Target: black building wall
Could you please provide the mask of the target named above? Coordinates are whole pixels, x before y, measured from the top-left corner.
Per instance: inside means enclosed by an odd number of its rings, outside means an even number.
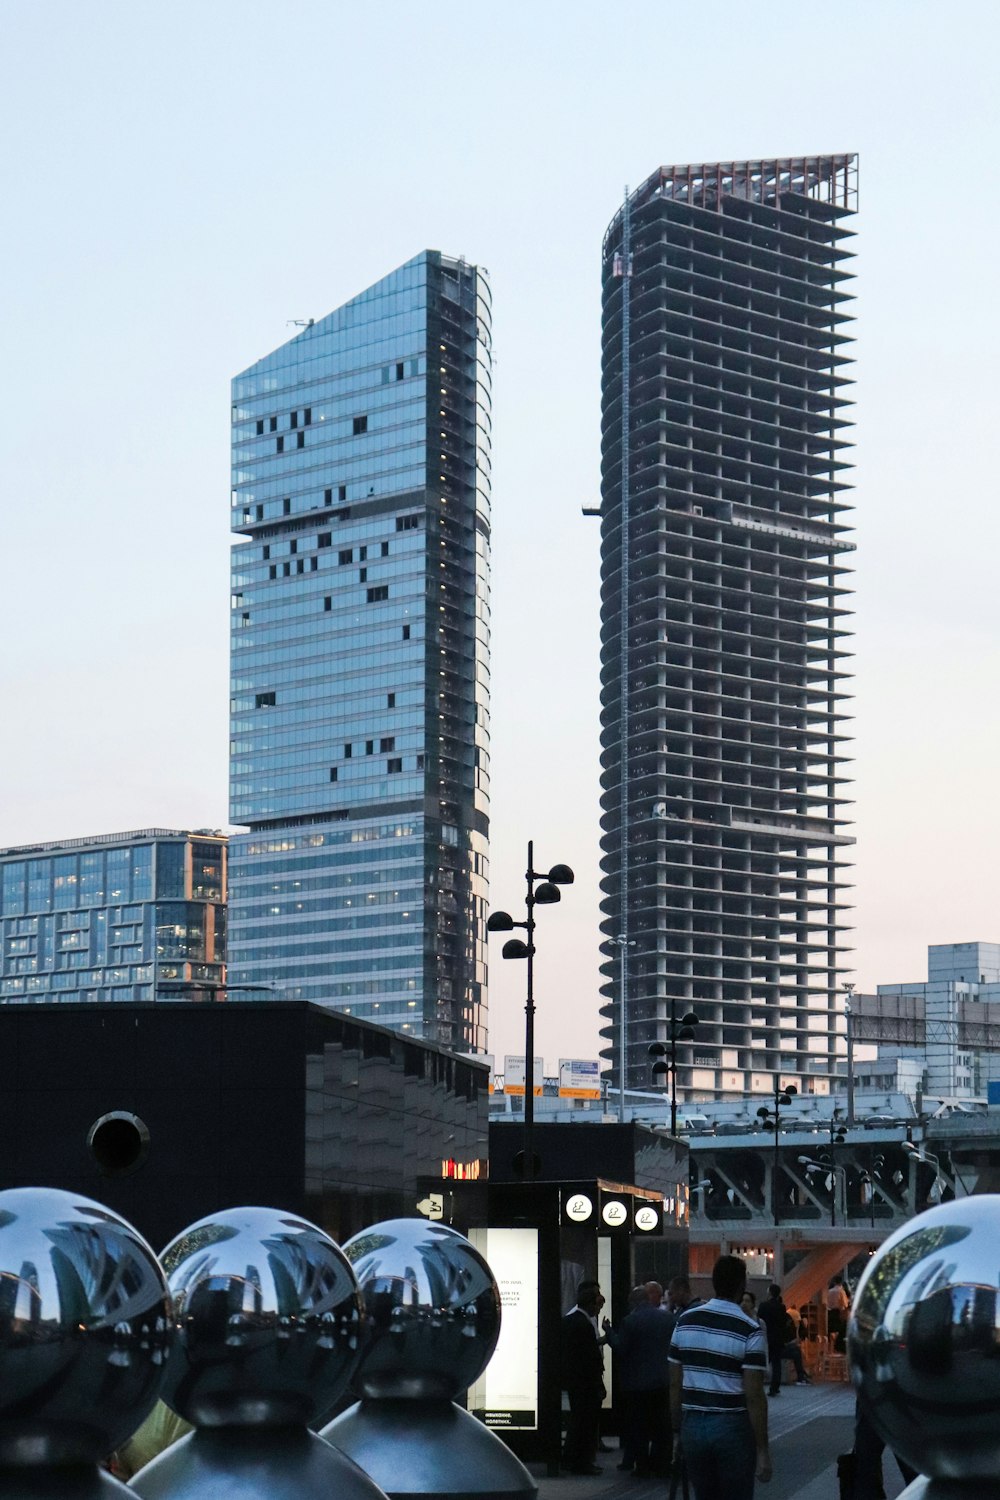
[[[259,1203],[311,1218],[340,1240],[386,1215],[413,1214],[423,1191],[418,1179],[440,1178],[444,1159],[470,1164],[486,1156],[487,1068],[439,1049],[308,1004],[263,1002],[250,1004],[40,1005],[0,1008],[0,1186],[57,1186],[93,1197],[131,1220],[157,1249],[192,1221],[225,1207]],[[87,1140],[95,1121],[113,1112],[137,1116],[148,1131],[148,1151],[136,1169],[116,1175],[103,1173]]]

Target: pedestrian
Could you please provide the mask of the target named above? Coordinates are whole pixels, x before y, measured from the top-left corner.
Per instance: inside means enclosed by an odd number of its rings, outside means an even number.
[[[844,1352],[845,1346],[844,1336],[846,1327],[846,1317],[850,1307],[850,1299],[844,1283],[843,1276],[838,1275],[830,1282],[826,1296],[827,1316],[827,1327],[831,1348],[838,1352]]]
[[[579,1284],[576,1305],[562,1318],[560,1356],[562,1389],[566,1391],[569,1399],[569,1413],[563,1455],[564,1467],[574,1474],[597,1475],[604,1471],[594,1462],[598,1446],[601,1407],[606,1393],[603,1378],[603,1363],[597,1320],[604,1299],[596,1282],[586,1281]]]
[[[762,1329],[739,1305],[746,1286],[746,1264],[741,1258],[726,1255],[718,1258],[712,1271],[713,1298],[679,1315],[670,1349],[670,1397],[675,1463],[684,1462],[697,1500],[752,1500],[756,1478],[767,1483],[772,1472],[768,1441],[764,1378],[767,1366],[767,1345]]]
[[[781,1352],[782,1361],[789,1360],[796,1370],[796,1384],[801,1385],[811,1383],[810,1377],[806,1374],[803,1362],[799,1331],[801,1324],[795,1308],[786,1308],[785,1325],[785,1343]]]
[[[666,1475],[669,1464],[670,1444],[669,1381],[669,1353],[674,1320],[662,1305],[663,1289],[659,1282],[651,1281],[644,1285],[644,1300],[623,1321],[618,1345],[622,1380],[628,1392],[631,1466],[637,1476]]]
[[[850,1469],[853,1476],[851,1484],[846,1487],[850,1500],[884,1500],[882,1457],[886,1445],[875,1429],[858,1399],[855,1412],[855,1438]],[[894,1452],[897,1465],[906,1485],[910,1484],[918,1474]]]
[[[769,1288],[768,1297],[759,1306],[759,1320],[766,1334],[767,1351],[771,1369],[771,1376],[768,1396],[774,1397],[780,1394],[783,1350],[787,1341],[787,1311],[782,1300],[781,1287],[773,1282]]]
[[[639,1307],[647,1305],[648,1301],[645,1284],[639,1284],[629,1293],[626,1317],[619,1326],[606,1334],[606,1339],[619,1361],[616,1377],[616,1393],[615,1402],[619,1415],[620,1460],[617,1468],[624,1472],[632,1472],[635,1467],[636,1448],[635,1413],[629,1381],[630,1372],[621,1364],[622,1332],[627,1316]]]
[[[667,1302],[668,1310],[675,1314],[679,1314],[691,1307],[701,1305],[701,1300],[693,1296],[690,1282],[686,1276],[676,1276],[669,1282],[667,1290]]]

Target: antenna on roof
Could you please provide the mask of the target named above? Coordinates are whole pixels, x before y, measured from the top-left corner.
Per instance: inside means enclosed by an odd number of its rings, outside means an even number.
[[[304,328],[312,327],[315,323],[315,319],[311,317],[306,320],[296,319],[286,320],[286,326],[294,326]]]

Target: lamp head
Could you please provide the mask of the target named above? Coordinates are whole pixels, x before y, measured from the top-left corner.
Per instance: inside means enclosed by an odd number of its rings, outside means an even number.
[[[512,931],[515,925],[511,916],[505,911],[496,911],[491,914],[487,922],[487,932]]]
[[[681,1024],[686,1027],[692,1027],[700,1024],[697,1015],[692,1011],[688,1011],[682,1018]]]
[[[782,1092],[787,1095],[793,1096],[797,1095],[798,1091],[797,1086],[793,1084],[786,1084],[783,1089]]]
[[[561,900],[561,894],[557,886],[549,881],[544,881],[536,887],[534,894],[534,900],[536,904],[555,904]]]
[[[668,1049],[666,1045],[659,1042],[648,1045],[647,1052],[648,1056],[655,1058],[661,1058],[667,1055]]]
[[[670,1067],[668,1063],[664,1062],[658,1062],[653,1066],[651,1071],[654,1078],[658,1076],[668,1075],[670,1071]]]
[[[566,864],[556,864],[550,868],[547,878],[550,883],[557,885],[572,885],[575,879],[573,870]]]
[[[677,1040],[682,1041],[689,1041],[694,1039],[694,1031],[690,1025],[681,1026],[681,1028],[677,1034]]]
[[[757,1117],[763,1120],[767,1120],[771,1113],[768,1107],[762,1106],[756,1111]]]
[[[501,955],[505,959],[526,959],[529,955],[529,946],[521,939],[515,938],[507,941],[503,946]]]

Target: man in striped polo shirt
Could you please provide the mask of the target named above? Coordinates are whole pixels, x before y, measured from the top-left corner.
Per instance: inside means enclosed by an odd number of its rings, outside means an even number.
[[[763,1387],[767,1364],[767,1345],[762,1329],[738,1306],[746,1286],[746,1268],[744,1260],[728,1255],[718,1258],[712,1273],[714,1298],[680,1314],[670,1346],[671,1407],[676,1459],[682,1456],[698,1500],[752,1500],[755,1480],[769,1481],[772,1472],[767,1433],[767,1405]]]

